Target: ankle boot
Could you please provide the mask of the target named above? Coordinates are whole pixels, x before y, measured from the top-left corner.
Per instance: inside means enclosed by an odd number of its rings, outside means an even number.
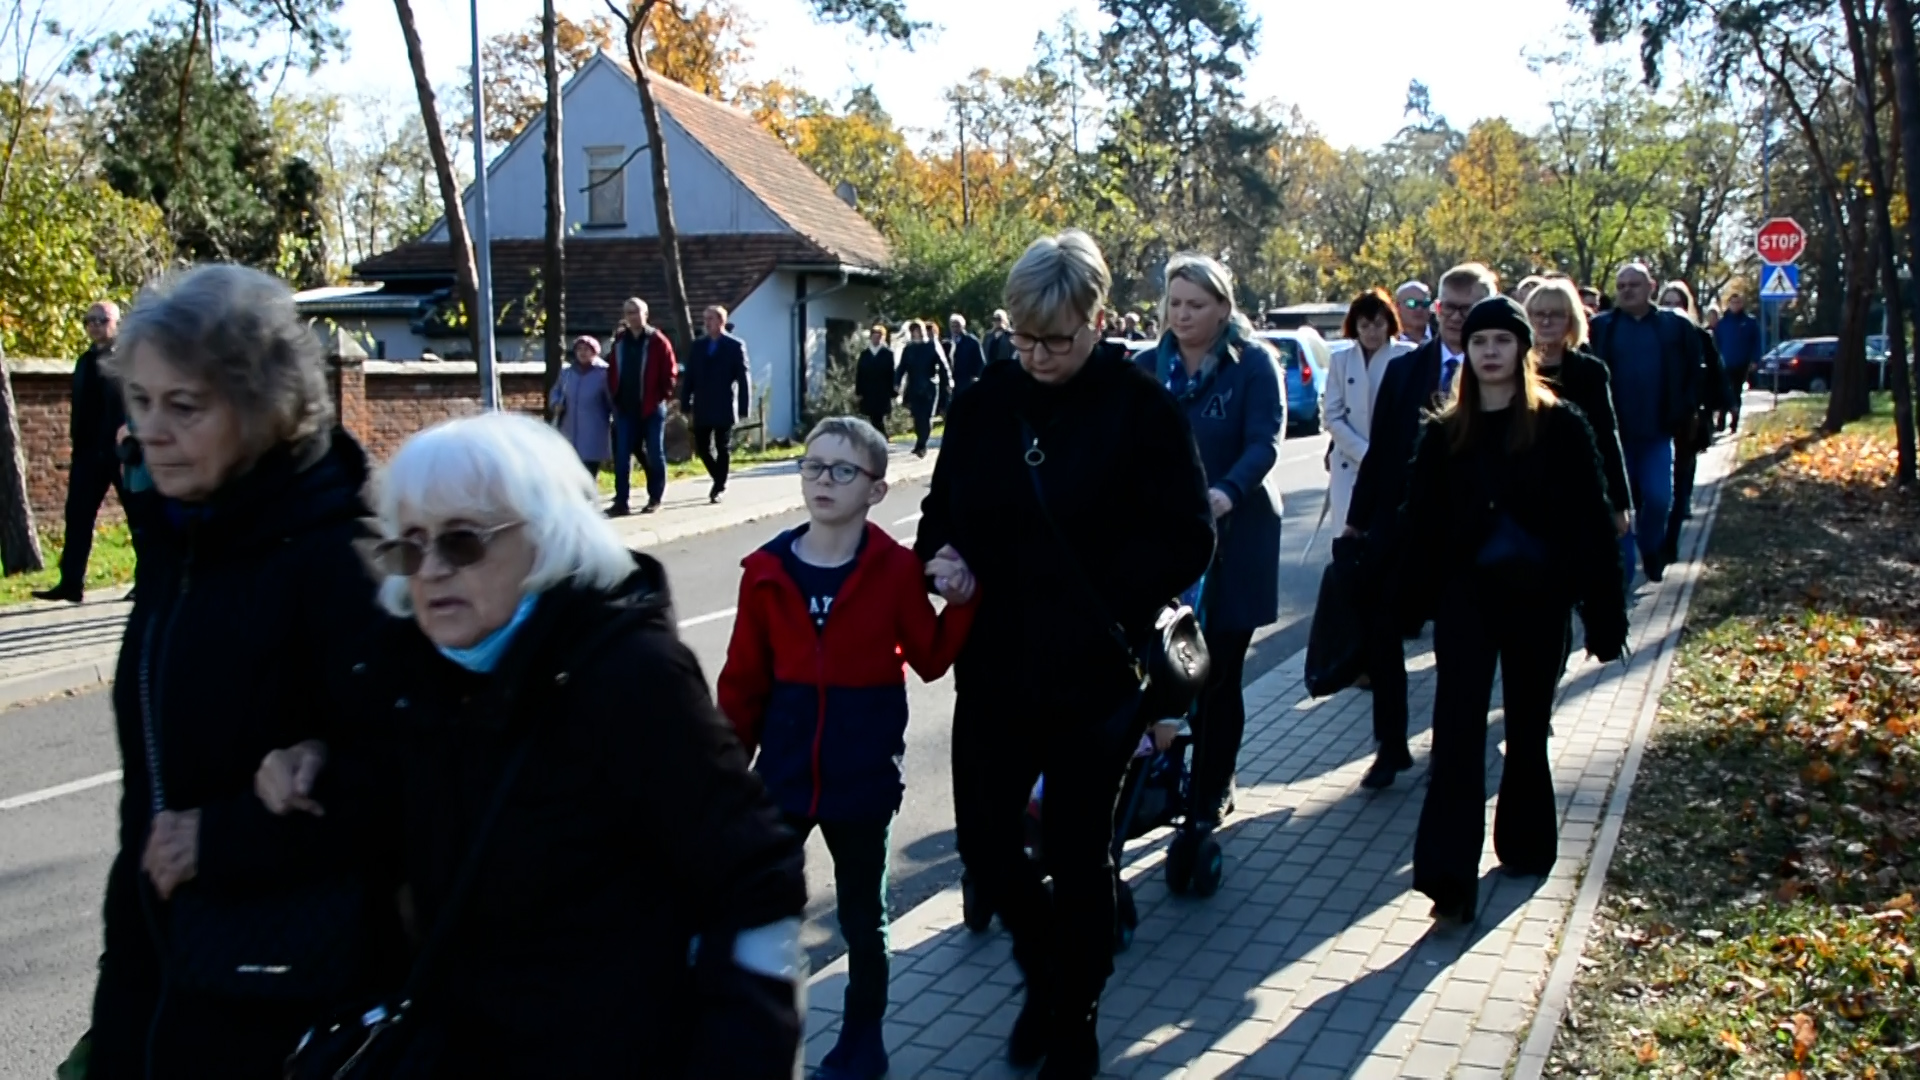
[[[1098,1075],[1101,1055],[1097,1030],[1097,1006],[1091,1006],[1077,1016],[1058,1018],[1045,1062],[1039,1073],[1040,1080],[1091,1080]]]

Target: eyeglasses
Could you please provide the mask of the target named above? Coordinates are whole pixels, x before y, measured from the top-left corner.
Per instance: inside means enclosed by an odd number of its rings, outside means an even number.
[[[1435,302],[1430,298],[1416,297],[1403,298],[1400,302],[1403,307],[1412,310],[1430,310]]]
[[[111,322],[109,317],[102,315],[89,314],[83,317],[83,325],[105,325]]]
[[[1015,331],[1010,339],[1013,346],[1017,351],[1029,353],[1041,349],[1053,355],[1063,355],[1069,353],[1074,347],[1085,327],[1069,335],[1034,336]]]
[[[436,554],[445,565],[456,570],[472,566],[482,561],[494,539],[504,531],[521,526],[525,523],[516,521],[485,528],[456,528],[447,530],[427,540],[406,537],[384,540],[373,547],[374,563],[384,572],[392,576],[410,577],[420,573],[429,550]]]
[[[856,479],[863,476],[872,479],[879,479],[879,475],[862,467],[849,462],[829,462],[811,458],[802,458],[798,465],[798,469],[803,478],[810,481],[819,481],[824,476],[835,486],[850,484]]]
[[[1557,311],[1528,311],[1528,318],[1534,322],[1544,322],[1567,321],[1570,317],[1569,312]]]

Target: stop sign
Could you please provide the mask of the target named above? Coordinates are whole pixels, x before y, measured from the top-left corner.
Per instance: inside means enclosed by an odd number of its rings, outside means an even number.
[[[1783,265],[1795,263],[1805,249],[1808,234],[1798,222],[1790,218],[1776,218],[1768,221],[1759,229],[1756,240],[1756,249],[1763,263],[1770,265]]]

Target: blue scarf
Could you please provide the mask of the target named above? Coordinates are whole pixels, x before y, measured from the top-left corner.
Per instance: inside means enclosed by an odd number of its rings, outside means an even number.
[[[1156,373],[1165,388],[1184,406],[1200,396],[1223,365],[1234,358],[1232,348],[1238,339],[1230,322],[1214,346],[1209,351],[1199,371],[1190,377],[1186,371],[1177,341],[1171,330],[1164,333],[1156,349]]]
[[[536,606],[538,594],[531,594],[524,597],[507,623],[474,645],[464,648],[436,647],[445,657],[469,671],[478,674],[488,674],[495,668],[519,629],[527,620]]]

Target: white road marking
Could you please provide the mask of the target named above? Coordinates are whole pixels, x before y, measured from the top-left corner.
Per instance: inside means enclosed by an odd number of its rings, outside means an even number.
[[[120,782],[123,774],[119,769],[33,792],[0,800],[0,812],[9,811],[105,785]]]
[[[677,624],[680,629],[686,629],[732,618],[737,614],[738,608],[730,608],[714,612],[704,615],[683,620]]]
[[[913,523],[919,521],[923,516],[922,512],[917,512],[909,516],[893,522],[891,527],[897,527]]]

